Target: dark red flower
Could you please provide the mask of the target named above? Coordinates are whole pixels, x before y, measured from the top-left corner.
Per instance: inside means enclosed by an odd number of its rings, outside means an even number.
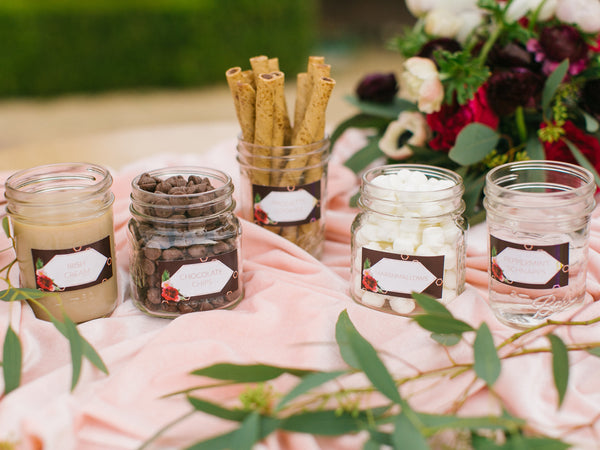
[[[583,88],[581,97],[584,104],[591,113],[598,115],[600,115],[600,79],[594,79],[586,82]]]
[[[364,273],[362,283],[363,287],[368,290],[373,292],[377,292],[377,281],[368,273]]]
[[[527,44],[528,50],[534,52],[536,61],[543,63],[542,70],[546,75],[550,74],[563,60],[569,59],[569,73],[574,76],[584,70],[587,64],[587,58],[588,46],[577,29],[571,26],[562,24],[543,28],[540,34],[539,40],[532,39]]]
[[[488,81],[487,98],[489,105],[496,114],[500,116],[510,115],[520,106],[532,108],[535,107],[536,99],[541,93],[543,88],[544,82],[543,78],[527,69],[523,68],[514,68],[507,70],[493,73]]]
[[[487,87],[485,84],[476,93],[473,99],[472,99],[464,105],[453,104],[449,105],[444,104],[439,112],[427,115],[427,122],[435,137],[429,143],[430,147],[435,150],[442,151],[447,151],[452,148],[460,131],[467,125],[475,122],[484,124],[494,129],[497,128],[499,120],[493,110],[488,106],[486,93]]]
[[[179,292],[176,288],[167,285],[162,288],[162,298],[167,301],[179,301]]]
[[[510,42],[503,46],[494,46],[490,52],[487,59],[487,63],[493,70],[497,68],[528,67],[532,64],[532,55],[527,50],[517,43]]]
[[[457,52],[462,50],[460,43],[454,39],[448,38],[439,38],[427,42],[420,50],[416,56],[427,58],[432,60],[437,65],[434,57],[434,53],[439,50],[444,50],[453,53]]]
[[[360,82],[356,89],[356,93],[359,98],[364,101],[369,101],[379,103],[389,103],[393,101],[399,89],[395,75],[392,73],[385,74],[379,73],[374,73],[364,77]]]
[[[269,223],[269,221],[267,213],[258,206],[256,205],[254,209],[254,216],[255,222],[259,223],[264,225]]]
[[[54,291],[54,284],[52,279],[47,276],[43,274],[38,274],[36,277],[36,283],[39,289],[43,290],[44,291]]]
[[[564,137],[574,144],[588,160],[592,164],[596,171],[600,171],[600,143],[598,139],[579,128],[572,121],[567,121],[564,126],[565,133]],[[577,164],[577,162],[569,148],[562,140],[553,143],[545,142],[544,145],[546,155],[546,159],[550,160],[559,161]]]

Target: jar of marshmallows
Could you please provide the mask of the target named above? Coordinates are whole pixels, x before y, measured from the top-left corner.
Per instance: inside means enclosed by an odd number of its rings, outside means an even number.
[[[465,283],[465,239],[467,226],[462,214],[465,208],[462,196],[464,189],[462,178],[454,172],[443,168],[412,164],[399,164],[379,167],[368,170],[362,177],[358,204],[361,210],[352,224],[351,296],[358,303],[377,310],[399,315],[409,315],[417,312],[418,307],[412,297],[413,292],[428,294],[445,305],[463,292]]]

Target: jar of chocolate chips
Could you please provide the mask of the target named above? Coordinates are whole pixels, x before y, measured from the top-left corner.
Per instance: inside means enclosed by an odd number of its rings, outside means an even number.
[[[231,178],[221,171],[197,167],[165,168],[141,174],[133,180],[130,209],[132,216],[128,226],[130,247],[130,272],[133,300],[141,310],[153,316],[171,318],[184,313],[230,308],[237,304],[243,296],[243,286],[241,276],[241,226],[234,213],[235,203],[232,194],[234,189]]]

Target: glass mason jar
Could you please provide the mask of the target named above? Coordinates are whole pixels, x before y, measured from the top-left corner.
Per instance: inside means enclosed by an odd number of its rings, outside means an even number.
[[[232,196],[234,189],[230,176],[218,170],[199,167],[175,167],[155,170],[138,176],[132,181],[132,187],[130,211],[132,216],[128,226],[128,233],[130,248],[130,275],[133,300],[140,310],[152,316],[172,318],[184,313],[231,308],[243,298],[243,287],[241,275],[241,226],[234,212],[236,203]]]
[[[17,172],[8,178],[5,185],[5,194],[8,203],[7,210],[15,240],[21,287],[38,289],[49,294],[30,302],[37,317],[49,320],[48,312],[60,320],[63,310],[70,319],[77,323],[105,316],[111,313],[117,304],[118,292],[114,245],[113,214],[112,208],[114,197],[111,191],[112,177],[108,170],[98,165],[82,163],[62,163],[41,166]]]
[[[449,170],[425,165],[409,164],[398,164],[379,167],[366,171],[362,177],[358,205],[361,211],[356,217],[352,225],[351,295],[356,302],[377,310],[400,315],[409,315],[417,311],[417,306],[412,298],[412,292],[427,294],[446,304],[463,292],[465,283],[465,245],[466,223],[462,215],[465,207],[462,197],[464,190],[461,176]]]
[[[326,138],[313,144],[290,146],[262,146],[238,140],[238,161],[240,165],[241,201],[241,213],[242,217],[286,238],[317,258],[321,258],[325,239],[325,221],[328,163],[330,155],[329,139]]]
[[[594,196],[595,186],[593,175],[587,170],[579,166],[561,162],[532,160],[506,164],[493,169],[486,175],[484,206],[487,213],[489,270],[489,303],[499,320],[507,324],[518,327],[526,327],[538,324],[554,313],[564,310],[582,302],[585,291],[590,220],[595,204]]]

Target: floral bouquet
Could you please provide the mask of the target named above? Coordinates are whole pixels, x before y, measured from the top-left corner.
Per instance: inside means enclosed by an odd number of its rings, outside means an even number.
[[[332,135],[332,143],[348,128],[367,129],[367,144],[346,161],[346,165],[358,173],[376,161],[418,163],[447,167],[459,173],[465,181],[466,214],[472,224],[481,221],[485,216],[481,201],[486,172],[495,166],[509,162],[528,159],[565,161],[578,164],[591,170],[600,186],[600,137],[598,120],[600,115],[600,0],[407,0],[407,7],[417,18],[416,24],[391,42],[392,47],[399,51],[404,62],[401,75],[373,73],[362,79],[349,101],[360,109],[359,113],[341,123]]]

